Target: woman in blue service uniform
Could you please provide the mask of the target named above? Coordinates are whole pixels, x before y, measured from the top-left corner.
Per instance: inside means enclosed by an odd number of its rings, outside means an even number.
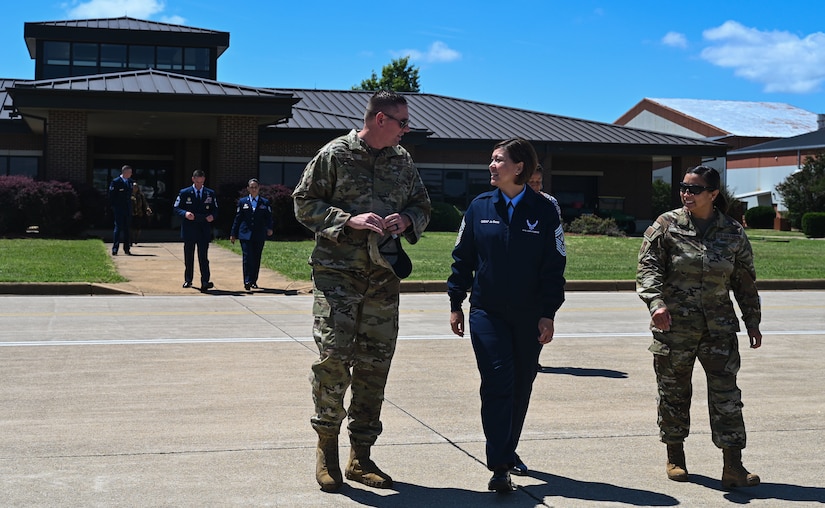
[[[236,239],[240,240],[242,251],[242,261],[244,284],[245,290],[258,289],[257,281],[259,274],[262,254],[267,237],[273,235],[273,220],[272,211],[269,200],[259,195],[259,181],[254,178],[249,180],[247,188],[249,195],[240,199],[237,204],[236,213],[230,233],[230,242],[234,244]]]
[[[486,440],[486,465],[493,473],[487,488],[500,493],[515,490],[509,473],[526,474],[527,470],[516,451],[528,408],[538,360],[543,345],[553,340],[555,315],[564,300],[566,253],[561,221],[555,205],[526,185],[537,165],[537,155],[528,141],[515,138],[495,144],[490,165],[491,185],[498,188],[478,195],[469,206],[462,221],[453,253],[452,273],[448,279],[448,292],[451,308],[450,323],[453,333],[463,337],[466,323],[461,304],[470,290],[469,331],[480,375],[481,417]]]

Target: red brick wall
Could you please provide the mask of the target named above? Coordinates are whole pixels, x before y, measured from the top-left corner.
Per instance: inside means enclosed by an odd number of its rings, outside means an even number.
[[[88,159],[87,114],[81,111],[52,110],[49,114],[47,133],[47,164],[45,178],[64,181],[86,181],[89,167]]]
[[[258,126],[256,117],[240,116],[225,116],[218,119],[218,134],[215,146],[215,152],[216,158],[212,183],[216,189],[223,183],[245,182],[250,178],[256,177],[258,173]]]

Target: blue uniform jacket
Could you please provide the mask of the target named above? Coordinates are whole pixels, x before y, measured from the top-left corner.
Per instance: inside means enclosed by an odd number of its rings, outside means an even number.
[[[273,217],[270,202],[265,198],[259,195],[257,206],[254,211],[251,204],[251,197],[247,196],[240,199],[237,204],[236,213],[231,230],[230,235],[241,240],[265,240],[267,236],[267,231],[273,229]]]
[[[119,175],[117,178],[113,179],[109,186],[108,195],[111,206],[117,213],[127,213],[131,216],[132,202],[131,198],[133,182],[130,178],[125,181]]]
[[[564,271],[566,264],[566,251],[561,223],[556,207],[549,201],[529,188],[514,210],[512,220],[508,225],[505,201],[499,189],[478,195],[469,206],[464,216],[453,253],[452,273],[448,279],[448,293],[453,311],[461,310],[461,304],[466,297],[467,291],[471,289],[470,305],[491,312],[509,315],[515,314],[553,319],[564,300]]]
[[[212,223],[206,221],[206,216],[211,215],[217,220],[218,212],[218,205],[215,192],[211,189],[204,187],[202,189],[202,196],[200,200],[196,197],[194,186],[190,186],[180,190],[179,194],[174,204],[174,212],[183,218],[181,225],[181,239],[192,241],[203,240],[211,240],[211,235]],[[195,216],[194,221],[186,220],[185,215],[187,211],[191,211]]]

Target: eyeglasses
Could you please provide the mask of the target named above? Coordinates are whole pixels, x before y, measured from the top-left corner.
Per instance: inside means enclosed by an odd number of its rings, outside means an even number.
[[[716,189],[712,187],[707,187],[699,185],[693,185],[680,182],[679,187],[680,192],[687,193],[692,195],[696,195],[700,194],[705,191],[712,191]]]
[[[401,129],[408,127],[409,123],[409,119],[405,119],[401,120],[387,113],[383,112],[382,112],[384,115],[396,121],[399,125]]]

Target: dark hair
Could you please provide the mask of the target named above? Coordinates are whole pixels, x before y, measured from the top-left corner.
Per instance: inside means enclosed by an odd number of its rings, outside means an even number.
[[[407,105],[407,101],[405,97],[393,91],[383,90],[379,90],[372,95],[367,105],[364,119],[367,120],[374,117],[379,112],[384,112],[384,109],[390,108],[394,109],[401,105]]]
[[[248,186],[252,184],[252,183],[259,184],[259,180],[256,178],[252,178],[248,180],[247,185]]]
[[[533,175],[538,174],[542,175],[543,178],[543,168],[541,164],[537,164],[535,169],[533,173]]]
[[[719,209],[722,213],[726,213],[728,208],[728,202],[721,188],[721,177],[718,171],[714,168],[702,165],[697,166],[686,170],[686,174],[694,174],[700,176],[704,181],[706,186],[711,190],[719,190],[718,194],[713,203],[715,207]]]
[[[193,179],[195,177],[205,177],[205,174],[203,170],[195,170],[192,175]]]
[[[510,158],[516,163],[523,163],[522,172],[515,177],[514,182],[517,184],[524,184],[528,181],[535,171],[538,165],[538,160],[536,152],[529,142],[520,138],[513,138],[499,142],[495,145],[493,150],[501,148],[505,150]]]

